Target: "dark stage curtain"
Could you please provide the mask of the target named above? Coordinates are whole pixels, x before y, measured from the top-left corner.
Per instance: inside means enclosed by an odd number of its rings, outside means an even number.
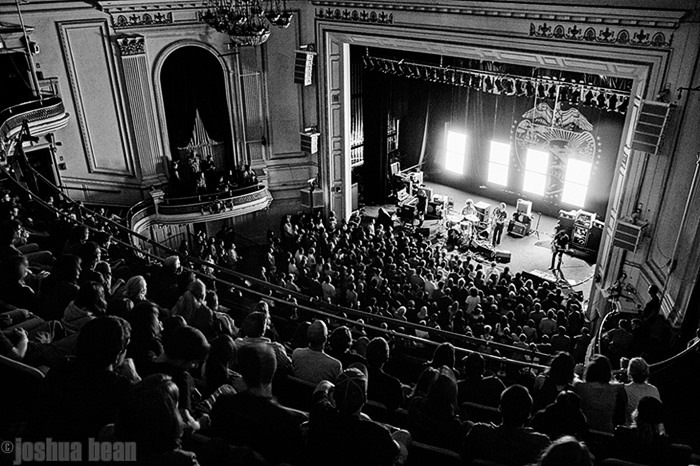
[[[230,144],[229,118],[223,71],[220,64],[212,54],[198,47],[183,47],[173,52],[167,59],[161,71],[161,81],[171,153],[175,160],[179,152],[178,147],[185,147],[192,137],[197,108],[208,136],[215,141],[224,141],[229,154]]]
[[[535,97],[498,95],[463,87],[392,77],[392,80],[376,80],[373,85],[391,85],[383,91],[391,96],[390,108],[401,121],[399,148],[405,159],[401,166],[410,166],[421,161],[421,147],[425,146],[425,170],[433,173],[433,180],[470,192],[478,192],[513,206],[518,198],[531,199],[536,210],[556,217],[560,209],[570,210],[576,207],[561,202],[566,163],[570,157],[591,162],[592,168],[584,209],[603,216],[606,210],[625,118],[624,114],[582,105],[574,108],[563,102],[555,111],[555,99],[535,99]],[[525,155],[528,147],[550,152],[550,162],[545,196],[541,197],[522,192],[525,169]],[[444,147],[447,128],[467,133],[467,141],[464,175],[445,174],[444,166],[445,156]],[[508,187],[496,186],[487,182],[491,140],[511,144]]]

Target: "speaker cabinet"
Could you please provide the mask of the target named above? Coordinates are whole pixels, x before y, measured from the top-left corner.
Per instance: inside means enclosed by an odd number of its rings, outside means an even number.
[[[315,189],[313,192],[308,188],[300,190],[300,198],[302,207],[311,208],[316,208],[324,206],[323,195],[323,191],[319,189]]]

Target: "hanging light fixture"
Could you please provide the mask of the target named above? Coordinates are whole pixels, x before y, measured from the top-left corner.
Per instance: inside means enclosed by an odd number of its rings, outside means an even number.
[[[261,45],[269,39],[270,33],[270,24],[284,29],[290,25],[293,14],[286,9],[286,0],[267,0],[267,8],[264,8],[261,0],[210,0],[206,5],[206,9],[200,13],[200,18],[218,32],[228,34],[235,46],[252,46]]]

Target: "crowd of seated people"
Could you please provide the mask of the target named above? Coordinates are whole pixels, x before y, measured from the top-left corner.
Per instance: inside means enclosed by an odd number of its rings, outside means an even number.
[[[658,392],[647,381],[649,367],[635,358],[626,365],[630,383],[622,384],[613,379],[611,362],[603,355],[592,358],[580,376],[576,374],[575,346],[561,349],[551,341],[560,328],[575,342],[585,325],[579,299],[543,286],[536,288],[505,269],[484,278],[482,263],[448,256],[420,238],[379,226],[372,230],[355,222],[336,224],[312,221],[292,227],[293,237],[272,245],[274,264],[268,264],[270,281],[291,280],[303,293],[314,289],[316,298],[364,310],[376,314],[454,331],[456,321],[464,334],[484,339],[470,349],[490,352],[486,337],[513,345],[517,340],[553,356],[550,370],[538,376],[530,370],[517,369],[518,385],[499,365],[489,366],[476,350],[460,360],[452,342],[442,342],[423,366],[417,382],[392,374],[390,359],[403,348],[397,336],[337,319],[318,319],[302,314],[295,342],[281,341],[271,327],[271,310],[264,300],[239,323],[216,307],[215,292],[191,272],[183,271],[175,255],[140,275],[130,263],[116,288],[99,270],[103,257],[94,240],[100,231],[92,230],[51,253],[56,261],[29,286],[27,274],[32,265],[20,249],[0,259],[0,271],[15,281],[13,292],[0,296],[11,313],[1,320],[0,354],[45,370],[40,397],[27,415],[23,438],[85,441],[89,438],[137,442],[140,464],[350,464],[387,465],[410,461],[413,440],[457,451],[466,465],[474,459],[492,460],[504,465],[545,464],[561,450],[584,451],[590,430],[615,432],[621,458],[641,448],[672,447],[663,429],[663,410],[648,397],[660,402]],[[275,386],[290,375],[315,386],[308,411],[298,411],[275,401]],[[389,413],[406,412],[402,426],[374,422],[364,411],[369,402],[382,404]],[[481,405],[500,414],[501,421],[490,425],[463,404]],[[59,304],[46,311],[34,303],[49,300],[44,284],[66,304],[61,314]],[[570,422],[561,422],[560,412],[570,413]],[[285,270],[284,279],[276,275],[275,267]]]

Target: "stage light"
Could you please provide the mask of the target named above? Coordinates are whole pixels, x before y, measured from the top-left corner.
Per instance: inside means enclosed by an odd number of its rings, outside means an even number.
[[[619,96],[617,100],[615,111],[619,112],[620,113],[625,113],[629,104],[629,100],[630,100],[628,96]]]

